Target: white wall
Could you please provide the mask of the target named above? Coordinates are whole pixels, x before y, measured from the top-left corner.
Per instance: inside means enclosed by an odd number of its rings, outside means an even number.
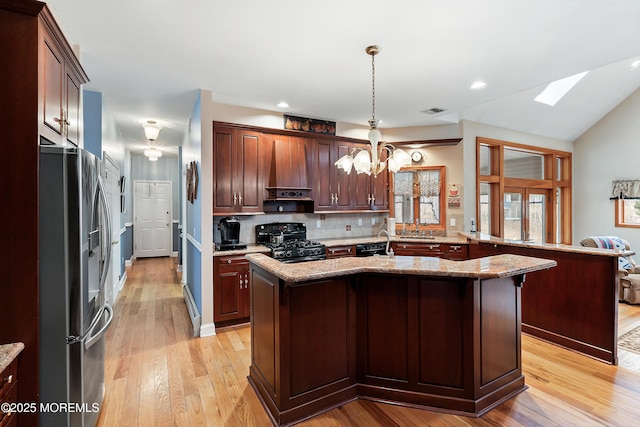
[[[573,240],[576,245],[582,238],[592,235],[616,235],[630,242],[632,249],[640,250],[640,229],[630,228],[615,228],[614,201],[609,200],[613,180],[622,179],[640,179],[640,122],[637,117],[640,110],[640,90],[637,90],[579,138],[575,143],[573,162],[573,181],[574,185],[573,198],[574,203],[573,228]]]

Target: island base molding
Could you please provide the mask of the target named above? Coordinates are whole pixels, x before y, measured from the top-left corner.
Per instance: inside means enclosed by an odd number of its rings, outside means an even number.
[[[260,382],[255,382],[249,374],[248,380],[271,421],[276,426],[287,426],[296,424],[349,403],[356,400],[366,400],[386,404],[391,404],[423,410],[473,417],[479,417],[529,388],[525,385],[523,376],[498,390],[475,401],[467,401],[459,399],[400,390],[391,390],[386,388],[361,384],[357,384],[319,399],[285,411],[280,411],[268,395]],[[467,407],[468,411],[459,410],[461,406]]]

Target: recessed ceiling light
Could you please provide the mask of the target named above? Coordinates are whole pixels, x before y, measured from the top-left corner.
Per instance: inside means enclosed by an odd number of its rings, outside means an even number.
[[[638,68],[640,65],[640,59],[636,59],[631,63],[630,70],[634,70]]]
[[[471,84],[469,87],[470,90],[478,90],[483,89],[487,87],[487,83],[483,81],[479,80]]]
[[[289,104],[286,102],[283,101],[279,103],[276,105],[280,108],[289,108]]]
[[[585,71],[550,83],[534,100],[548,105],[553,106],[573,88],[589,71]]]

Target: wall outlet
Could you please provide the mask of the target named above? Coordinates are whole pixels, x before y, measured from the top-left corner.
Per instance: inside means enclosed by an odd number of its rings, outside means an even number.
[[[375,225],[376,223],[376,219],[377,218],[373,217],[371,219],[371,225]]]
[[[316,226],[317,228],[321,228],[321,220],[317,220],[316,222]]]
[[[363,224],[363,222],[361,218],[358,218],[358,226],[362,226]]]
[[[456,225],[456,219],[454,218],[450,218],[450,226],[455,227]]]

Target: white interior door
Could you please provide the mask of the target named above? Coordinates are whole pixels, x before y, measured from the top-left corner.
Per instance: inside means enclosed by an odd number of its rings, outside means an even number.
[[[105,284],[106,296],[106,302],[112,306],[119,290],[118,286],[120,273],[120,210],[119,167],[109,157],[106,153],[103,153],[104,162],[103,173],[103,179],[105,186],[105,193],[110,204],[109,208],[111,221],[111,265],[109,268]]]
[[[171,256],[171,228],[172,224],[171,205],[171,181],[136,181],[134,192],[134,253],[136,257],[150,257]]]

